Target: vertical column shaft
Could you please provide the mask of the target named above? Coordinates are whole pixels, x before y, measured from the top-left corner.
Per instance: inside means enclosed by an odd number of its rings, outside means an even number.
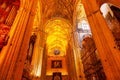
[[[84,6],[87,16],[90,26],[93,36],[95,42],[100,56],[100,58],[102,62],[103,67],[108,80],[113,80],[120,79],[119,75],[120,73],[120,51],[118,51],[115,47],[114,49],[115,45],[115,44],[113,36],[108,27],[107,22],[106,24],[105,20],[102,15],[99,9],[99,7],[96,0],[90,1],[91,0],[87,1],[89,0],[83,0],[82,2]]]

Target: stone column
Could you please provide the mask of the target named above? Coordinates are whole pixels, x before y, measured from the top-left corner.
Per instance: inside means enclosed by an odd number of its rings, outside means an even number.
[[[32,24],[34,19],[35,18],[31,16],[33,16],[36,14],[30,14],[31,8],[34,2],[33,1],[35,0],[30,0],[32,1],[25,1],[24,5],[21,6],[18,12],[18,14],[17,14],[12,26],[10,33],[11,35],[10,34],[10,39],[6,47],[6,50],[1,54],[5,54],[3,61],[1,64],[3,65],[1,66],[0,64],[0,80],[22,80],[20,79],[22,71],[24,64],[25,58],[26,58],[28,43],[29,43],[30,33],[32,28]],[[35,9],[34,7],[33,9]]]
[[[26,28],[24,32],[24,37],[23,35],[24,39],[23,37],[23,42],[20,49],[18,58],[17,58],[14,68],[13,73],[11,79],[17,80],[21,80],[23,70],[24,66],[25,58],[26,60],[27,51],[29,44],[29,42],[32,30],[34,19],[34,18],[36,14],[37,4],[38,0],[34,1],[35,0],[30,0],[32,1],[28,1],[28,6],[27,4],[28,8],[27,10],[28,14],[27,15],[25,15],[29,17],[25,19],[29,20],[28,21],[26,25]],[[18,74],[20,75],[17,75]]]
[[[82,0],[82,2],[84,6],[86,13],[90,26],[92,32],[93,38],[94,40],[99,53],[100,58],[102,62],[103,67],[107,78],[107,80],[116,80],[120,79],[120,75],[119,77],[120,73],[120,51],[115,48],[116,44],[115,46],[114,38],[108,27],[107,22],[106,24],[105,20],[102,15],[100,11],[99,5],[98,5],[96,0],[91,0],[93,1],[87,0]]]

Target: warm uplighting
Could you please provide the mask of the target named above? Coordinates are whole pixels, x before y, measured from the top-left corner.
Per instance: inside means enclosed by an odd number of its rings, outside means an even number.
[[[48,35],[47,36],[46,44],[47,44],[48,53],[50,53],[50,54],[47,54],[50,55],[51,54],[52,55],[51,53],[53,53],[55,49],[60,50],[61,53],[63,53],[59,55],[64,56],[65,55],[68,42],[69,38],[68,38],[70,35],[70,28],[69,23],[68,25],[65,21],[59,20],[53,20],[49,22],[46,26],[45,31],[46,31]]]

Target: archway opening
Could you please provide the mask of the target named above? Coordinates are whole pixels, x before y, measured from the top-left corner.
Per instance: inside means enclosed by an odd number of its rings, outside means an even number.
[[[66,78],[68,78],[68,73],[67,64],[66,57],[68,46],[71,36],[71,27],[70,23],[66,20],[62,18],[54,18],[50,20],[45,24],[45,33],[47,34],[46,37],[46,53],[45,53],[47,57],[46,60],[47,64],[45,65],[50,65],[46,67],[46,73],[45,75],[47,79],[50,78],[54,78],[54,74],[59,73],[61,74],[59,75],[63,78],[61,79]],[[64,74],[64,78],[63,76]]]
[[[71,27],[70,29],[71,26],[68,24],[69,23],[64,20],[58,18],[58,19],[51,20],[46,24],[45,31],[47,33],[46,42],[47,51],[49,56],[53,56],[57,54],[56,52],[61,53],[58,55],[62,56],[65,56],[68,43],[68,42],[70,38]]]

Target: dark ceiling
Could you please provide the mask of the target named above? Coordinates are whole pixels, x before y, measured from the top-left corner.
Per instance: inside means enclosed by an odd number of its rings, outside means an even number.
[[[68,20],[70,20],[70,22],[72,22],[74,9],[75,4],[76,0],[42,0],[42,11],[44,18],[44,19],[48,20],[55,17],[60,17],[64,18]]]

